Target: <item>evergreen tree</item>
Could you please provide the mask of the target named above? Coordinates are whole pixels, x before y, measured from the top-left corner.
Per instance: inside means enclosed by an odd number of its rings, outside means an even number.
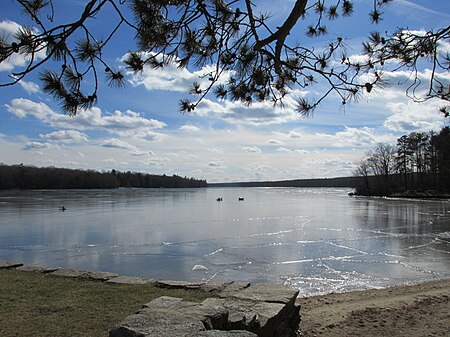
[[[353,0],[295,0],[290,12],[280,25],[272,26],[268,15],[259,13],[257,3],[249,0],[87,0],[78,18],[71,22],[60,22],[58,15],[62,9],[56,0],[15,0],[27,19],[31,19],[34,27],[23,27],[16,32],[14,39],[0,38],[0,63],[15,55],[20,55],[28,63],[24,68],[11,74],[11,81],[0,84],[5,87],[21,81],[29,73],[40,68],[43,90],[59,102],[64,111],[75,114],[96,104],[100,78],[105,77],[109,87],[122,87],[126,84],[124,70],[114,68],[103,55],[105,47],[116,42],[117,33],[124,28],[133,33],[138,47],[123,59],[127,69],[135,73],[143,71],[145,67],[161,68],[174,61],[179,67],[199,68],[209,64],[211,71],[205,76],[210,80],[208,85],[192,84],[191,92],[198,97],[193,100],[182,100],[179,105],[182,112],[191,112],[210,91],[218,97],[250,103],[257,101],[271,100],[276,103],[282,101],[291,88],[305,88],[318,82],[325,84],[329,87],[315,100],[298,99],[297,110],[304,115],[309,115],[329,94],[338,95],[343,105],[358,99],[362,93],[371,93],[375,87],[383,84],[383,69],[410,71],[412,83],[406,93],[417,102],[437,97],[447,104],[450,98],[450,87],[439,79],[450,70],[450,56],[437,47],[442,43],[448,43],[450,39],[450,26],[421,32],[404,29],[384,34],[373,32],[364,44],[365,60],[356,61],[349,57],[345,47],[345,37],[334,31],[332,40],[324,46],[314,46],[293,42],[300,40],[289,37],[294,27],[304,25],[306,36],[313,38],[327,34],[327,23],[341,17],[351,16],[354,11]],[[371,0],[369,22],[376,24],[381,23],[383,10],[393,0]],[[419,96],[419,84],[423,81],[417,68],[426,61],[433,70],[424,96]],[[105,21],[113,25],[103,38],[93,27]],[[58,65],[46,70],[41,69],[45,64]],[[449,109],[444,105],[442,112],[448,116]],[[43,59],[36,56],[43,51],[47,54]],[[304,21],[307,17],[312,19],[311,25]],[[228,75],[228,81],[221,80]]]

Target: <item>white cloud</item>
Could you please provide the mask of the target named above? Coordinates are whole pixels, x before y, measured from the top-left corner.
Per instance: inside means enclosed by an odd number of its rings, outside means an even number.
[[[400,102],[394,103],[392,102],[387,104],[388,109],[393,112],[393,115],[389,116],[384,123],[384,125],[387,129],[398,132],[423,132],[433,130],[440,130],[445,124],[446,120],[443,114],[438,111],[441,102],[436,102],[433,104],[418,104],[411,101],[406,102]]]
[[[187,132],[197,132],[201,130],[199,128],[195,126],[190,124],[188,124],[181,126],[179,129],[179,130]]]
[[[152,156],[156,154],[153,151],[149,150],[144,151],[140,150],[136,150],[131,153],[132,155],[137,157],[146,156]]]
[[[134,135],[134,136],[138,138],[144,139],[148,141],[158,141],[162,139],[165,135],[160,133],[155,132],[151,130],[146,130],[138,132]]]
[[[74,117],[57,113],[45,104],[32,101],[27,99],[20,98],[18,99],[13,99],[10,103],[6,105],[8,111],[20,118],[32,116],[48,125],[55,127],[83,130],[91,129],[102,130],[112,133],[134,135],[139,131],[143,132],[150,130],[163,128],[167,125],[164,122],[143,117],[139,113],[129,110],[122,112],[117,110],[112,114],[106,115],[97,107],[82,111]]]
[[[269,144],[274,145],[283,145],[283,142],[280,141],[276,139],[270,139],[266,142]]]
[[[261,149],[256,146],[244,146],[246,147],[242,147],[242,148],[245,152],[252,153],[260,153],[262,152]]]
[[[210,82],[207,75],[216,71],[216,66],[208,65],[197,71],[192,72],[185,68],[179,68],[175,62],[171,62],[162,68],[154,69],[146,65],[142,72],[135,74],[131,72],[127,73],[130,77],[129,82],[134,86],[143,85],[148,90],[163,90],[179,92],[188,92],[194,81],[200,84],[201,88],[205,88],[210,85]],[[216,84],[222,83],[226,81],[229,73],[225,72]],[[153,53],[143,53],[148,55],[155,54]],[[122,62],[126,56],[125,54],[122,58]]]
[[[309,154],[310,152],[306,150],[302,149],[297,149],[293,151],[296,153],[305,154]]]
[[[299,115],[295,112],[293,99],[291,97],[287,97],[284,102],[285,103],[284,107],[276,106],[271,102],[255,102],[249,106],[239,101],[230,101],[228,100],[214,101],[204,98],[194,111],[193,113],[199,116],[204,117],[208,116],[216,118],[220,118],[231,123],[235,123],[257,125],[265,125],[285,123],[290,121],[299,120]]]
[[[88,141],[88,137],[85,133],[74,130],[59,130],[61,131],[57,131],[43,135],[40,136],[43,138],[49,140],[62,142],[67,143],[77,143],[84,142]]]
[[[24,145],[23,149],[29,151],[27,150],[42,149],[46,149],[50,147],[50,143],[31,141],[33,142],[28,142]]]
[[[30,56],[24,57],[18,53],[14,53],[8,59],[1,62],[0,65],[0,71],[10,71],[17,67],[22,67],[26,65],[30,59]],[[15,33],[23,27],[17,23],[9,20],[5,20],[0,22],[0,35],[4,37],[8,43],[12,42],[17,41],[14,37]],[[46,56],[46,50],[42,50],[34,55],[35,60],[40,60]]]
[[[134,146],[124,141],[120,140],[116,138],[110,138],[112,139],[105,140],[102,144],[103,147],[112,148],[123,149],[128,150],[137,151],[137,148]]]
[[[25,99],[14,99],[11,101],[11,105],[5,104],[7,110],[19,118],[23,118],[28,116],[32,116],[39,120],[44,121],[50,121],[52,116],[57,113],[53,112],[46,104],[42,103],[36,103],[32,101]]]
[[[334,134],[328,134],[318,133],[316,136],[325,140],[327,140],[326,146],[335,147],[368,147],[376,144],[382,142],[387,142],[391,141],[396,138],[391,135],[380,135],[374,130],[370,128],[366,127],[359,128],[349,127],[345,127],[345,131],[339,131]]]
[[[294,131],[290,131],[288,135],[289,137],[295,139],[304,137],[302,135],[302,134],[299,133]]]
[[[224,153],[224,150],[221,148],[217,148],[218,147],[214,148],[207,148],[208,151],[215,153]]]
[[[32,94],[36,93],[40,91],[40,88],[36,83],[23,80],[21,80],[18,82],[22,87],[28,94]]]
[[[277,150],[279,152],[290,153],[293,151],[285,147],[279,147]]]

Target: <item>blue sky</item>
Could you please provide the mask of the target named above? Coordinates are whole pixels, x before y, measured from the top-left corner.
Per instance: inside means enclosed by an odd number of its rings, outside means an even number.
[[[178,99],[188,97],[188,87],[204,70],[168,68],[156,71],[145,69],[141,76],[127,76],[127,89],[112,89],[103,84],[100,89],[98,105],[90,110],[81,112],[75,117],[66,116],[50,97],[41,92],[37,73],[31,74],[18,85],[0,89],[0,162],[8,164],[22,163],[35,165],[105,170],[137,171],[158,174],[175,174],[205,179],[211,182],[273,180],[345,176],[352,174],[355,162],[363,157],[365,152],[379,142],[394,142],[400,135],[416,131],[438,130],[449,123],[437,110],[443,103],[438,101],[415,103],[405,96],[405,85],[393,85],[384,91],[379,90],[343,109],[338,98],[330,97],[315,112],[312,118],[301,118],[293,108],[293,97],[287,99],[285,108],[274,108],[271,103],[258,103],[247,107],[238,102],[220,101],[208,96],[194,113],[184,115],[179,112]],[[342,34],[345,38],[350,54],[357,56],[361,51],[361,43],[373,29],[392,31],[397,29],[426,30],[447,26],[450,21],[450,1],[395,0],[385,9],[384,19],[377,28],[369,24],[369,12],[373,0],[355,0],[355,14],[349,18],[341,18],[329,24],[329,35],[318,40],[307,38],[303,33],[310,16],[292,32],[291,37],[309,46],[320,46]],[[27,25],[14,0],[2,0],[0,19],[0,34],[8,35],[21,25]],[[105,55],[114,66],[121,67],[120,58],[135,47],[127,30],[122,30]],[[272,13],[270,24],[276,25],[286,17],[293,5],[294,0],[274,1],[254,1],[260,11]],[[57,0],[57,18],[62,20],[76,16],[87,1]],[[24,66],[22,60],[14,58],[0,64],[0,80]],[[387,73],[390,81],[394,83],[404,82],[409,73]],[[319,94],[326,89],[319,85],[297,94],[308,97]],[[106,16],[106,21],[99,20],[94,29],[105,32],[112,20]],[[429,70],[425,65],[420,75],[425,77]],[[449,45],[442,45],[443,50],[450,50]],[[445,73],[446,82],[450,82],[449,74]]]

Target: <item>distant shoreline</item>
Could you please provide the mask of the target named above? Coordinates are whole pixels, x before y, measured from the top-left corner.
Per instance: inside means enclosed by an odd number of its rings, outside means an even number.
[[[450,194],[439,191],[428,191],[411,190],[403,192],[397,192],[382,196],[367,194],[350,193],[349,196],[376,197],[382,197],[398,199],[422,199],[422,200],[426,199],[430,199],[437,200],[441,199],[443,200],[450,199]]]
[[[219,183],[208,183],[207,187],[312,187],[345,188],[355,188],[362,182],[362,177],[337,177],[335,178],[326,178],[304,179],[285,180],[273,181],[249,182],[241,182]]]

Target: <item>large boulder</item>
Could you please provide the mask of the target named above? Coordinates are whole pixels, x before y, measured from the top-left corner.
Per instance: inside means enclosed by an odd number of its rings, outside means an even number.
[[[159,310],[154,310],[149,308],[145,308],[135,314],[131,315],[126,318],[116,327],[109,332],[109,337],[159,337],[163,336],[168,337],[190,337],[201,331],[205,330],[204,326],[201,321],[175,311]]]
[[[209,298],[200,303],[185,301],[180,298],[164,296],[145,304],[143,309],[137,313],[128,317],[114,329],[110,333],[110,337],[151,337],[155,336],[174,337],[186,336],[195,337],[225,337],[229,336],[242,337],[258,336],[263,337],[295,337],[300,320],[300,306],[295,304],[298,292],[285,286],[260,284],[242,289],[225,298]]]

